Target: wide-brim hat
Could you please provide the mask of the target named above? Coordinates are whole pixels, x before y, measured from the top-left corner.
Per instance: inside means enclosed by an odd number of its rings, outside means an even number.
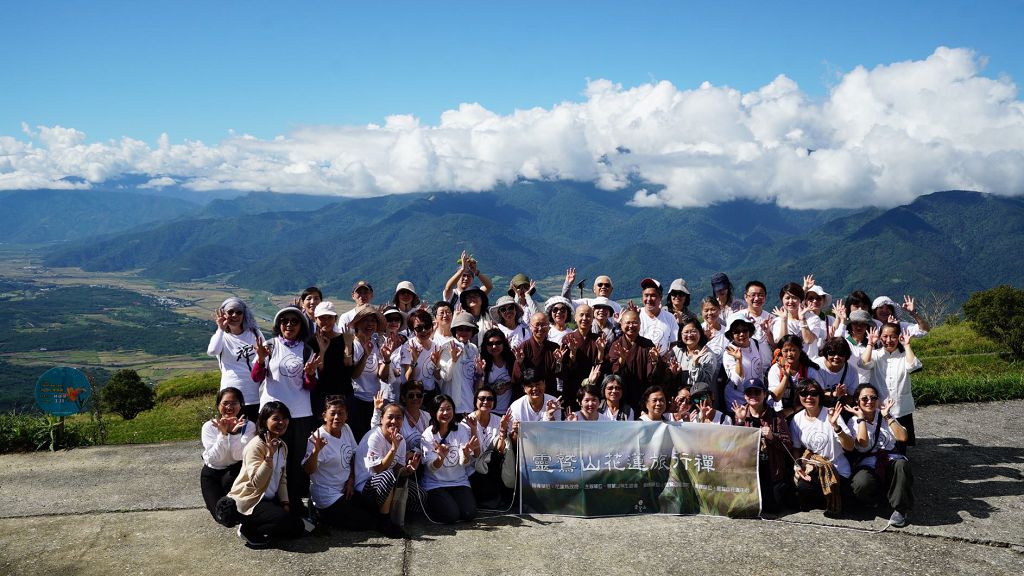
[[[864,310],[856,310],[851,312],[846,322],[847,326],[855,323],[859,323],[869,325],[873,325],[873,320],[870,314]]]
[[[405,290],[411,292],[413,296],[411,306],[416,307],[420,305],[421,300],[416,291],[415,287],[411,281],[402,281],[397,284],[392,302],[397,306],[399,303],[398,294],[401,290]]]
[[[873,302],[871,307],[872,311],[876,310],[883,305],[887,305],[892,306],[894,311],[898,310],[899,306],[892,299],[887,296],[878,296]]]
[[[401,311],[400,309],[393,305],[387,305],[381,312],[385,322],[386,327],[387,316],[395,314],[399,315],[401,317],[399,331],[405,330],[407,325],[407,314]]]
[[[718,272],[711,275],[711,281],[712,291],[716,292],[721,289],[732,289],[732,284],[729,278],[725,273]]]
[[[678,279],[673,280],[670,286],[669,291],[669,295],[673,292],[681,292],[685,294],[690,295],[690,291],[687,284],[685,280],[681,278],[676,278]]]
[[[502,320],[499,310],[503,307],[510,304],[516,306],[516,319],[518,320],[522,318],[525,312],[523,308],[510,296],[502,296],[497,301],[494,306],[491,306],[488,311],[491,321],[497,324],[501,324]]]
[[[589,301],[591,308],[603,307],[609,309],[614,314],[615,308],[612,304],[611,300],[607,298],[602,296],[598,296],[590,299]]]
[[[479,287],[475,286],[462,291],[459,296],[460,303],[463,310],[467,310],[466,300],[469,295],[474,294],[478,294],[482,300],[481,312],[489,310],[489,300],[486,292],[485,292]]]
[[[552,308],[557,305],[561,304],[567,307],[572,315],[574,310],[574,306],[570,300],[562,296],[553,296],[546,301],[544,307],[546,313],[550,314]]]
[[[519,273],[514,275],[511,281],[511,285],[514,287],[519,286],[524,284],[529,285],[531,281],[529,277],[523,273]],[[514,296],[515,292],[513,288],[508,289],[508,296]],[[534,287],[527,292],[531,295],[535,294],[536,291],[536,287]]]
[[[383,314],[370,304],[363,304],[355,308],[355,313],[350,323],[349,324],[354,327],[367,318],[373,316],[377,319],[378,327],[377,331],[380,332],[384,330],[386,326],[386,321]]]
[[[457,328],[464,327],[472,329],[474,335],[480,330],[474,319],[473,315],[465,311],[461,311],[454,316],[450,329],[453,333]]]
[[[756,327],[754,323],[747,320],[744,318],[740,317],[735,319],[730,323],[729,328],[724,335],[727,340],[732,341],[733,339],[733,333],[734,329],[742,325],[748,327],[752,338],[756,331]]]

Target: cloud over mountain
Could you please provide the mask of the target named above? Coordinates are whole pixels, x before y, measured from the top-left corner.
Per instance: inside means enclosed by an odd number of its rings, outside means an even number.
[[[782,206],[815,208],[901,205],[924,193],[944,189],[970,189],[1008,195],[1024,195],[1024,105],[1011,78],[983,77],[984,60],[968,49],[939,48],[925,60],[900,62],[868,69],[860,67],[841,75],[824,99],[812,99],[784,74],[749,94],[706,83],[688,90],[663,81],[627,88],[604,79],[589,81],[581,100],[500,115],[472,102],[444,112],[435,126],[406,115],[389,116],[382,126],[305,126],[271,140],[233,134],[215,145],[193,140],[173,145],[165,134],[155,146],[126,136],[118,141],[88,142],[87,135],[70,127],[23,127],[24,137],[0,136],[0,189],[89,187],[124,173],[150,174],[149,188],[177,183],[197,190],[232,189],[365,196],[432,190],[483,190],[519,179],[570,179],[596,182],[601,188],[616,189],[637,178],[652,185],[636,194],[634,204],[648,206],[696,206],[733,198],[774,199]]]

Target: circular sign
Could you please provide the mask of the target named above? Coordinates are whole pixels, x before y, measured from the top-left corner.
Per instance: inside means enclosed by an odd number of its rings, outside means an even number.
[[[92,392],[92,388],[85,374],[78,369],[67,367],[57,367],[47,370],[38,380],[35,387],[35,397],[37,405],[46,412],[58,416],[67,416],[80,413]]]

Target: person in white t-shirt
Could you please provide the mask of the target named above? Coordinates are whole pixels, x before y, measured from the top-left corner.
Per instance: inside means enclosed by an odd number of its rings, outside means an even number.
[[[573,307],[571,302],[565,298],[560,296],[556,296],[548,299],[545,303],[545,311],[550,322],[550,329],[548,333],[547,339],[561,346],[563,338],[573,330],[567,325],[573,314]]]
[[[476,515],[476,502],[468,479],[475,459],[481,454],[481,446],[475,418],[470,415],[461,423],[457,422],[454,402],[448,395],[440,394],[433,399],[431,409],[431,424],[421,437],[421,447],[424,458],[424,467],[420,485],[425,493],[424,509],[429,519],[444,524],[450,524],[472,520]]]
[[[561,404],[557,398],[545,393],[546,377],[543,371],[528,368],[523,371],[523,387],[524,395],[512,403],[509,409],[513,423],[512,432],[512,441],[513,445],[517,444],[520,425],[521,421],[558,421],[562,420]]]
[[[736,319],[741,318],[754,325],[753,338],[772,349],[776,346],[772,331],[772,327],[775,317],[764,308],[767,296],[767,288],[762,282],[754,280],[748,282],[744,289],[744,295],[747,307],[729,314],[726,325],[731,326]]]
[[[913,338],[926,336],[931,327],[917,312],[914,298],[905,294],[902,308],[915,320],[915,324],[898,320],[897,313],[900,308],[894,301],[887,296],[879,296],[872,302],[871,310],[875,320],[875,327],[880,329],[885,322],[898,323],[901,332],[907,332],[909,336]]]
[[[500,329],[493,328],[485,332],[481,340],[480,355],[484,363],[481,379],[481,385],[492,387],[497,399],[495,405],[489,408],[497,414],[505,414],[511,403],[514,390],[512,374],[515,361],[515,356],[512,348]]]
[[[853,463],[852,492],[859,501],[870,506],[883,499],[894,509],[888,524],[900,528],[907,524],[909,513],[915,501],[912,491],[913,478],[909,461],[904,455],[892,454],[897,442],[907,440],[908,432],[889,412],[894,403],[891,397],[880,403],[879,391],[872,384],[861,384],[854,391],[855,404],[846,410],[852,414],[847,423],[855,439],[855,459]]]
[[[218,329],[211,337],[206,354],[217,358],[221,371],[220,390],[231,387],[241,390],[244,397],[243,412],[249,421],[254,422],[258,418],[260,402],[260,391],[258,382],[253,381],[251,373],[256,354],[254,346],[258,342],[262,342],[264,338],[257,325],[254,315],[244,301],[236,297],[230,297],[225,300],[214,314]]]
[[[672,313],[662,308],[662,298],[663,290],[661,284],[653,278],[644,278],[640,283],[643,308],[639,311],[640,325],[641,323],[639,335],[652,341],[663,359],[667,360],[670,352],[670,345],[675,340],[678,329],[678,323]]]
[[[325,399],[325,410],[322,416],[324,424],[309,437],[303,463],[304,468],[310,479],[310,501],[317,512],[317,519],[335,527],[351,530],[364,530],[373,524],[373,512],[363,507],[361,499],[355,498],[355,456],[358,445],[347,423],[347,406],[344,396],[332,396]]]
[[[379,426],[372,429],[360,442],[357,454],[357,467],[356,488],[377,507],[376,529],[391,538],[409,538],[407,534],[392,516],[404,518],[404,510],[399,509],[395,501],[395,489],[405,485],[415,473],[420,463],[421,455],[408,449],[405,437],[400,433],[404,416],[404,410],[397,404],[387,404],[382,409]]]
[[[802,509],[820,507],[823,499],[826,511],[835,512],[842,510],[842,502],[849,496],[851,468],[844,452],[854,450],[854,440],[842,416],[843,408],[839,405],[827,410],[823,408],[822,401],[824,396],[821,386],[813,380],[804,380],[797,391],[803,409],[795,414],[790,423],[790,429],[796,463],[794,467],[794,478]]]
[[[353,285],[351,295],[355,306],[350,310],[338,317],[336,328],[339,332],[345,332],[349,327],[358,310],[362,306],[366,306],[372,303],[374,291],[371,284],[364,280],[360,280]],[[384,325],[382,322],[379,329],[383,330]]]
[[[571,293],[576,277],[576,269],[573,267],[569,267],[566,272],[565,280],[563,284],[561,295],[566,298],[571,300],[573,307],[583,304],[587,304],[593,307],[595,304],[595,298],[602,298],[607,300],[607,304],[613,309],[613,319],[617,319],[621,311],[621,306],[611,298],[614,289],[611,277],[604,275],[597,276],[594,281],[593,290],[594,298],[585,298],[573,299]]]
[[[517,347],[531,336],[530,330],[524,319],[524,308],[517,303],[511,296],[501,296],[494,305],[489,308],[489,315],[492,325],[501,330],[512,348]]]
[[[779,294],[782,306],[774,308],[773,337],[775,342],[779,343],[785,335],[800,336],[804,350],[811,358],[818,355],[819,339],[823,339],[825,335],[825,327],[823,321],[804,303],[805,297],[803,288],[798,284],[791,282],[783,286]]]

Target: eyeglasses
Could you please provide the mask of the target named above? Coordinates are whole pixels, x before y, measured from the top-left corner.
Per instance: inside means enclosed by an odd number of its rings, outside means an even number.
[[[432,327],[431,325],[425,324],[419,324],[413,328],[414,331],[420,333],[429,331]]]
[[[615,385],[610,385],[605,388],[606,391],[621,391],[623,387]]]
[[[878,401],[879,397],[875,395],[871,395],[869,396],[862,397],[858,400],[863,403]]]
[[[496,341],[487,341],[486,344],[489,347],[493,347],[502,346],[504,342],[495,340]]]
[[[300,319],[293,317],[288,317],[280,319],[279,324],[283,326],[298,325],[302,322]]]
[[[678,397],[677,396],[676,401],[681,404],[685,404],[691,402],[691,398],[688,396],[681,396],[683,397]]]
[[[493,396],[479,396],[478,398],[477,396],[477,401],[483,403],[488,402],[492,403],[496,400]]]
[[[424,394],[421,392],[409,392],[404,396],[408,399],[420,399],[424,397]]]
[[[232,406],[236,406],[240,404],[240,402],[236,401],[232,401],[228,400],[230,401],[221,401],[220,406],[228,407]]]
[[[816,389],[808,389],[799,391],[799,396],[805,398],[812,397],[817,398],[821,393],[821,391]]]
[[[747,293],[746,295],[752,300],[765,299],[766,295],[767,294],[761,293]]]

